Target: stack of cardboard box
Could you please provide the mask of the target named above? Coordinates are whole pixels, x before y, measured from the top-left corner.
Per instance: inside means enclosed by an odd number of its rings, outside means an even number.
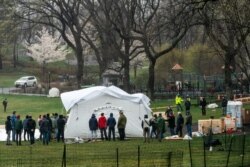
[[[205,120],[198,120],[198,131],[203,134],[208,134],[210,129],[212,128],[212,130],[213,134],[217,134],[225,132],[224,131],[224,121],[221,119],[209,119]]]

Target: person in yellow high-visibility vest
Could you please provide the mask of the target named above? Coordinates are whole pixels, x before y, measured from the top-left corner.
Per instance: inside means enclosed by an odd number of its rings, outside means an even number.
[[[182,105],[181,105],[183,101],[183,100],[179,94],[177,94],[175,100],[177,111],[182,111],[183,109],[182,110]]]

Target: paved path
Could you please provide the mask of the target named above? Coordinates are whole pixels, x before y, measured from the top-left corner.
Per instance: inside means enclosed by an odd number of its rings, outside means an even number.
[[[35,96],[47,96],[47,94],[38,94],[28,93],[24,93],[23,89],[21,88],[9,87],[11,88],[0,88],[0,94],[11,94],[16,95],[14,94],[19,95]],[[33,89],[31,88],[26,88],[29,89]],[[28,90],[27,92],[29,92]]]

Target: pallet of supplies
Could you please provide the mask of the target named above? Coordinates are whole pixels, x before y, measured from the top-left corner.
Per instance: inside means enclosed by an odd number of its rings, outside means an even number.
[[[224,125],[222,119],[209,119],[205,120],[198,120],[198,132],[199,132],[203,134],[208,134],[210,129],[211,127],[212,129],[213,134],[217,134],[225,132],[224,131]]]

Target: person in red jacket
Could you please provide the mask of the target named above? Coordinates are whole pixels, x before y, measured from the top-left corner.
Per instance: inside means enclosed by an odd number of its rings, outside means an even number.
[[[104,140],[104,136],[106,140],[108,140],[107,133],[106,134],[107,123],[106,116],[105,118],[104,113],[101,113],[101,117],[99,117],[98,122],[98,126],[100,130],[101,134],[101,139]]]

